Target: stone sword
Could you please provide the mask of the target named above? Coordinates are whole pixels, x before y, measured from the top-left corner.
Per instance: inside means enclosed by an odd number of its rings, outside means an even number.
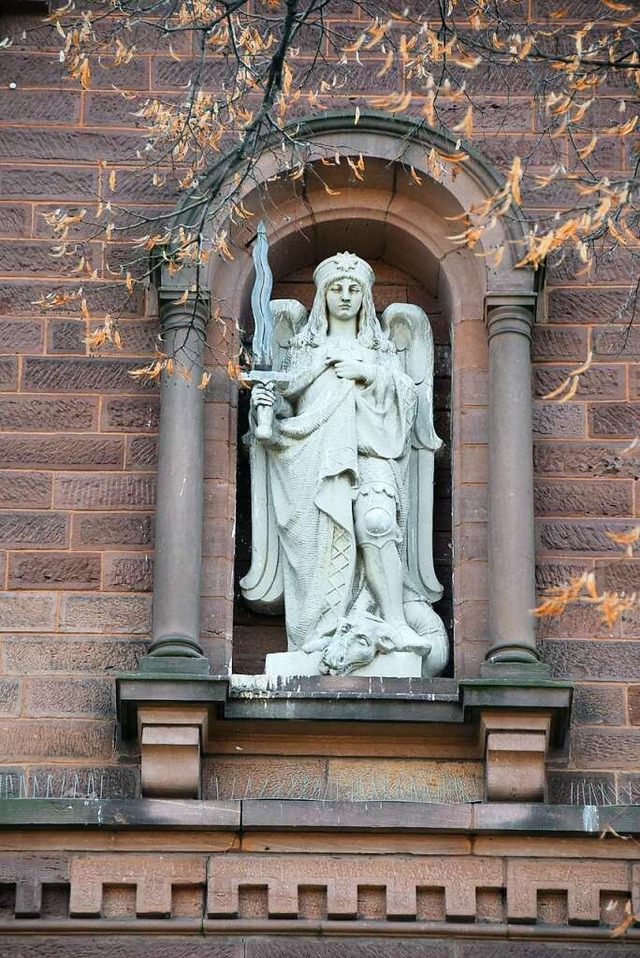
[[[268,244],[264,220],[257,225],[257,236],[252,254],[256,275],[251,297],[251,302],[254,321],[254,334],[252,342],[252,368],[248,377],[250,381],[270,385],[282,376],[273,369],[272,350],[272,340],[274,325],[270,302],[273,285],[273,277],[268,261]],[[257,406],[255,436],[260,440],[269,440],[272,436],[274,411],[272,406]]]

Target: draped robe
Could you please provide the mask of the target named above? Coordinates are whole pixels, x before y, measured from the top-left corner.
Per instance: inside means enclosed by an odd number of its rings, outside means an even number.
[[[284,580],[285,612],[289,649],[297,649],[320,638],[332,636],[340,619],[347,615],[355,603],[379,615],[365,578],[356,543],[353,505],[357,496],[374,490],[385,493],[395,500],[398,525],[403,534],[406,522],[406,479],[411,435],[415,420],[417,399],[415,383],[403,372],[392,347],[364,350],[354,343],[353,349],[366,353],[376,372],[370,385],[339,377],[331,367],[318,374],[324,355],[322,347],[291,347],[288,387],[281,391],[293,414],[277,416],[272,440],[267,446],[270,484],[280,541]]]

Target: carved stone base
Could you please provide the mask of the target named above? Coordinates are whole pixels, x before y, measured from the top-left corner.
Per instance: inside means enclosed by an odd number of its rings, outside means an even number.
[[[403,677],[421,677],[422,658],[413,652],[391,652],[377,655],[373,661],[366,666],[355,670],[349,674],[353,676]],[[281,653],[273,653],[266,656],[265,670],[266,676],[286,678],[290,677],[320,675],[321,652],[308,653],[301,651]]]

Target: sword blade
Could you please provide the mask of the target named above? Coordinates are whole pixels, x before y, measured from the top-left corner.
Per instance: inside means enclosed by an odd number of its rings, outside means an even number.
[[[252,254],[256,275],[251,297],[251,302],[254,320],[254,334],[252,344],[252,349],[254,366],[270,367],[272,363],[272,347],[273,319],[270,306],[271,295],[273,286],[273,277],[268,261],[268,243],[266,233],[266,224],[261,220],[257,228],[257,235]]]

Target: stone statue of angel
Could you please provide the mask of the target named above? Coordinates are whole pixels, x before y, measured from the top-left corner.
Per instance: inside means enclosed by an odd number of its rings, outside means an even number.
[[[258,611],[276,614],[284,607],[289,654],[268,656],[267,671],[283,674],[439,675],[448,661],[448,640],[442,621],[430,606],[443,594],[432,565],[433,457],[441,442],[433,427],[433,340],[427,315],[417,305],[393,304],[377,319],[372,293],[375,277],[369,263],[346,251],[322,261],[314,271],[316,293],[310,314],[298,300],[271,301],[273,368],[268,377],[256,380],[251,393],[252,564],[241,584],[246,601]],[[397,653],[413,653],[409,672]]]

